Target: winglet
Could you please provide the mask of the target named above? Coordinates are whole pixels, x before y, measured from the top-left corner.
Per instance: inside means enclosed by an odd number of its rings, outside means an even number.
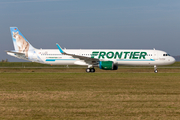
[[[61,53],[65,53],[59,45],[57,42],[56,44],[60,52]]]

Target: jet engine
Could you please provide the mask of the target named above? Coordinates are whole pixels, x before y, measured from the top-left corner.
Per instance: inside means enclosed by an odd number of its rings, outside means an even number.
[[[116,64],[112,61],[100,61],[99,63],[99,67],[100,69],[109,70],[117,70],[118,69],[118,65]]]

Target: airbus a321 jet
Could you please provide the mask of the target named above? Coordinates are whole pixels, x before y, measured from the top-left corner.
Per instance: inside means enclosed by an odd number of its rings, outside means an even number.
[[[154,72],[158,73],[157,66],[162,65],[169,65],[174,63],[175,59],[164,51],[152,49],[153,50],[141,49],[63,49],[56,43],[58,49],[38,49],[34,48],[22,34],[18,29],[17,27],[10,27],[10,29],[14,45],[15,50],[11,51],[6,51],[8,55],[9,55],[22,59],[34,62],[43,63],[41,64],[60,65],[78,65],[87,66],[86,72],[95,72],[95,67],[99,67],[100,69],[107,70],[117,70],[119,66],[123,65],[146,66],[154,66]]]

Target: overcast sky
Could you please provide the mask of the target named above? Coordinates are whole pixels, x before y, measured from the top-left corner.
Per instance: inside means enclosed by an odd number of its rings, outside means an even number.
[[[0,60],[7,58],[10,62],[17,62],[22,60],[9,56],[3,51],[8,50],[14,50],[14,48],[9,27],[14,26],[18,27],[22,33],[35,48],[53,49],[57,49],[56,43],[60,44],[62,48],[77,49],[95,48],[102,49],[152,49],[154,48],[165,51],[172,55],[180,55],[180,0],[0,0],[0,33],[1,37],[0,42]]]

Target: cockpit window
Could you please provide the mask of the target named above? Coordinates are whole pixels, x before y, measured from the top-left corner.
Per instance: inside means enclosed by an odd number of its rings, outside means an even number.
[[[170,56],[170,54],[163,54],[163,56]]]

